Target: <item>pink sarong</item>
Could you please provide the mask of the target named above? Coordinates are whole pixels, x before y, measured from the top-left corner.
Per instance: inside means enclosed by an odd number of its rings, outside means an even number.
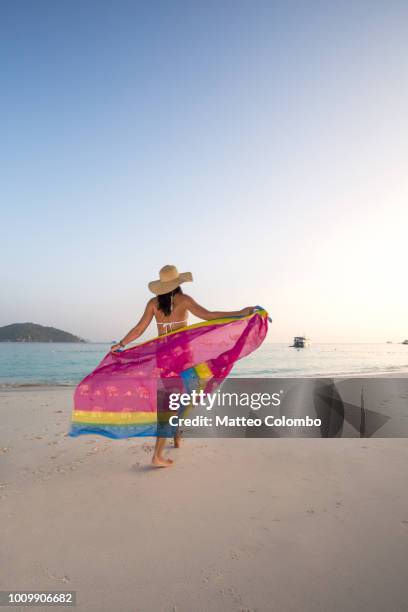
[[[268,313],[259,307],[253,314],[247,316],[212,320],[194,324],[115,353],[109,352],[95,369],[81,381],[74,391],[74,407],[69,435],[74,437],[83,434],[99,434],[112,438],[125,438],[137,436],[158,436],[158,392],[162,387],[169,388],[170,379],[181,392],[189,392],[190,388],[213,389],[228,375],[236,361],[248,355],[260,346],[266,336],[268,328]]]

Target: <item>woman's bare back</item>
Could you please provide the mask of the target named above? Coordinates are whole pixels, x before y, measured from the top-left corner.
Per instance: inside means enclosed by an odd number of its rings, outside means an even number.
[[[158,298],[153,298],[153,302],[154,314],[158,328],[159,336],[175,330],[180,329],[188,324],[188,311],[184,294],[177,294],[173,296],[173,308],[171,314],[167,316],[158,308]]]

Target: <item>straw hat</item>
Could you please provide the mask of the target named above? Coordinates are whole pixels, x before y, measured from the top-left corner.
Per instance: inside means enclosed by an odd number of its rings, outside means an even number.
[[[169,292],[175,289],[181,284],[185,282],[191,282],[193,279],[191,272],[179,273],[175,265],[165,265],[159,272],[159,280],[152,281],[148,283],[148,289],[158,296]]]

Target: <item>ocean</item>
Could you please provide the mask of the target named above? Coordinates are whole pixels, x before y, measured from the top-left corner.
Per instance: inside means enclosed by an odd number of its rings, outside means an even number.
[[[337,376],[367,374],[380,375],[408,371],[408,345],[396,344],[314,344],[310,348],[300,349],[291,348],[286,344],[264,344],[254,353],[236,364],[230,376],[249,377],[289,377],[316,376]],[[74,385],[95,368],[109,350],[110,345],[103,343],[72,344],[68,343],[11,343],[0,343],[0,387],[31,385]]]

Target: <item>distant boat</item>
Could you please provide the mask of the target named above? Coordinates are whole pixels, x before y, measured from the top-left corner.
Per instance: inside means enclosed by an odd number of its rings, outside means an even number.
[[[392,344],[394,342],[390,341],[385,342],[388,344]]]
[[[407,339],[403,341],[402,344],[404,345],[408,345],[408,339]]]
[[[291,345],[291,347],[298,348],[306,348],[311,346],[311,340],[305,336],[298,336],[294,337],[293,345]]]

